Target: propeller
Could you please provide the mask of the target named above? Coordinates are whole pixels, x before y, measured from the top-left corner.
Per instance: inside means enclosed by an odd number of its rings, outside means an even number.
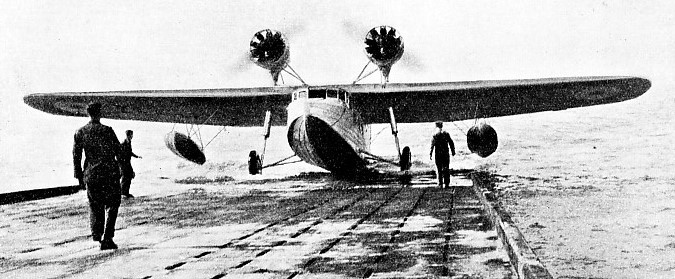
[[[284,57],[287,52],[287,44],[281,32],[268,29],[259,31],[255,34],[250,43],[250,56],[253,61],[254,62],[262,67],[269,69],[274,68],[283,67],[286,61],[283,60],[288,57]]]
[[[395,29],[389,26],[380,26],[372,29],[367,33],[364,42],[366,45],[365,49],[367,54],[371,61],[381,67],[385,66],[389,66],[395,63],[403,54],[404,47],[402,39],[397,33]]]
[[[243,49],[235,54],[236,58],[234,59],[234,63],[228,65],[227,70],[228,73],[239,73],[244,72],[249,70],[252,66],[257,64],[251,56],[250,44],[248,49]],[[299,33],[304,32],[305,28],[304,22],[297,23],[290,23],[279,27],[282,29],[278,30],[283,34],[282,38],[291,38],[295,36]],[[254,39],[251,40],[256,40],[257,45],[260,41],[254,34]],[[287,48],[289,43],[286,43]]]
[[[401,59],[396,63],[406,69],[416,72],[418,72],[426,70],[426,66],[423,61],[419,54],[415,52],[415,49],[409,49]],[[363,36],[363,30],[368,30],[369,26],[359,23],[352,19],[344,19],[342,22],[342,27],[344,31],[348,36],[352,40],[359,43],[364,43]]]

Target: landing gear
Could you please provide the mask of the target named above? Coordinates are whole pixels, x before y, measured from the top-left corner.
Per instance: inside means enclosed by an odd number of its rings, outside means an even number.
[[[254,175],[262,173],[262,169],[265,168],[277,166],[294,163],[301,162],[301,160],[291,161],[289,163],[289,160],[296,156],[294,155],[290,156],[280,160],[271,164],[263,165],[266,150],[267,142],[270,136],[271,130],[271,111],[266,111],[263,129],[264,142],[262,150],[262,154],[258,155],[258,154],[255,150],[251,150],[249,154],[248,166],[249,168],[249,174]]]
[[[254,175],[262,173],[263,166],[263,162],[266,149],[267,141],[270,136],[271,128],[271,111],[266,111],[263,129],[264,144],[263,145],[262,154],[259,156],[255,150],[251,150],[249,154],[248,164],[249,170],[249,174]]]
[[[406,171],[410,169],[411,165],[411,155],[410,148],[407,146],[405,146],[402,151],[399,164],[400,164],[400,170],[402,171]]]
[[[396,148],[398,152],[399,158],[399,162],[400,170],[405,171],[409,170],[411,166],[411,155],[410,148],[406,145],[401,152],[398,136],[397,124],[395,118],[393,108],[389,107],[390,118],[390,122],[392,133],[395,139]]]
[[[260,157],[255,150],[251,150],[249,154],[249,158],[248,163],[249,174],[254,175],[261,173],[262,169],[262,162]]]

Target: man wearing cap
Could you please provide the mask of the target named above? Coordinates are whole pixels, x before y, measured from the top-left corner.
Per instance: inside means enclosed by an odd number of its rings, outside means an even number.
[[[121,145],[121,151],[120,168],[122,173],[121,184],[121,194],[127,198],[133,198],[134,196],[129,193],[131,181],[135,176],[135,173],[131,164],[131,157],[143,158],[133,153],[132,149],[131,142],[133,138],[133,130],[126,130],[126,138]]]
[[[432,138],[430,153],[430,161],[435,149],[435,161],[437,168],[438,185],[442,188],[444,184],[447,189],[450,183],[449,164],[450,160],[449,151],[452,151],[452,155],[455,156],[455,150],[454,143],[449,134],[442,129],[444,123],[438,120],[435,124],[436,126],[436,130]]]
[[[101,103],[91,103],[87,108],[91,121],[76,131],[74,137],[73,156],[75,177],[86,186],[90,210],[90,225],[93,241],[99,241],[101,250],[117,249],[117,245],[113,241],[116,220],[120,203],[120,171],[118,163],[120,156],[120,144],[112,128],[100,123],[101,113]],[[83,150],[85,155],[84,166],[84,172],[81,163]]]

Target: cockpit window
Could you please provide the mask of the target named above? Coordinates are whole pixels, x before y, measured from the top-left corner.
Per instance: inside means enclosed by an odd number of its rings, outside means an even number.
[[[303,89],[293,92],[292,99],[295,100],[300,99],[304,99],[308,98],[308,93],[306,89]]]
[[[326,97],[326,93],[325,89],[320,89],[316,90],[310,90],[309,93],[308,97],[311,98],[320,98],[325,99]]]
[[[307,97],[311,99],[339,99],[349,105],[349,93],[343,89],[337,88],[310,88],[307,93]]]

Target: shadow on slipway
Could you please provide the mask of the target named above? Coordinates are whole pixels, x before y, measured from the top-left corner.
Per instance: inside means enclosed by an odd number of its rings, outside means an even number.
[[[288,176],[280,178],[273,178],[253,180],[242,180],[235,182],[238,184],[261,184],[285,182],[325,183],[328,187],[333,186],[338,188],[342,188],[348,186],[357,187],[380,186],[403,185],[410,185],[428,182],[436,177],[435,171],[428,170],[410,171],[376,170],[348,175],[343,175],[325,172],[305,172],[295,175]],[[467,176],[474,171],[471,169],[456,169],[450,170],[450,174],[454,176]]]

